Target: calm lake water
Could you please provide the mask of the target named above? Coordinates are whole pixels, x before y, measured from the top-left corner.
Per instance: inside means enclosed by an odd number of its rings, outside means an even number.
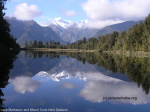
[[[9,72],[9,78],[8,83],[2,90],[3,94],[4,94],[2,103],[4,108],[3,110],[6,112],[11,111],[13,112],[18,111],[23,112],[27,111],[42,112],[54,112],[58,111],[62,112],[150,112],[150,95],[149,91],[150,85],[150,58],[138,58],[119,56],[115,56],[103,54],[95,53],[61,53],[39,52],[27,52],[21,51],[18,57],[13,63],[13,68]]]

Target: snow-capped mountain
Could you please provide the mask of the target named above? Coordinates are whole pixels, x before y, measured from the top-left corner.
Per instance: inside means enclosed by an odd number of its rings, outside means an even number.
[[[15,18],[6,18],[6,19],[10,25],[11,34],[17,39],[17,43],[18,43],[22,46],[24,46],[25,41],[29,41],[28,42],[36,40],[39,41],[43,41],[44,43],[48,41],[53,40],[56,42],[61,42],[61,44],[63,44],[75,42],[84,38],[85,37],[88,39],[92,37],[98,37],[101,35],[103,35],[111,33],[114,31],[116,31],[120,32],[128,29],[137,22],[129,21],[122,23],[117,24],[105,27],[101,29],[93,28],[89,27],[92,25],[91,22],[92,21],[87,20],[76,22],[75,22],[64,20],[59,17],[60,18],[55,18],[54,20],[41,22],[37,24],[36,22],[32,20],[30,21],[26,21],[18,20]],[[95,25],[97,25],[96,23]]]
[[[82,23],[88,23],[90,21],[88,19],[81,21],[77,22],[78,24],[80,23],[84,24]]]
[[[56,18],[54,20],[50,21],[45,21],[38,23],[40,26],[46,27],[52,24],[58,26],[60,26],[65,29],[74,24],[74,22],[61,19],[60,17]]]
[[[36,74],[39,75],[37,76],[49,78],[53,79],[53,80],[58,82],[59,81],[63,79],[69,79],[73,77],[71,74],[66,71],[58,72],[60,73],[51,74],[47,72],[43,71],[40,72]],[[86,81],[86,77],[84,77],[80,74],[76,74],[74,77],[78,78],[78,79]]]
[[[86,23],[87,25],[89,21],[88,20],[88,19],[81,21],[77,22],[73,22],[68,20],[63,20],[63,19],[59,17],[57,18],[56,18],[53,20],[39,22],[38,24],[43,27],[47,27],[53,25],[57,25],[55,26],[61,27],[65,29],[66,29],[72,26],[75,27],[82,28],[80,27],[86,26]]]

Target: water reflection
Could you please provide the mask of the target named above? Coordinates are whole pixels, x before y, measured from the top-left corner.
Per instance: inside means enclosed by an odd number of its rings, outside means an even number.
[[[106,112],[114,111],[116,112],[120,112],[123,108],[125,112],[131,112],[136,109],[136,112],[140,112],[142,110],[146,110],[143,112],[149,112],[150,97],[149,90],[150,85],[149,76],[149,66],[150,62],[148,58],[144,58],[122,57],[110,55],[101,54],[97,53],[60,53],[40,52],[40,54],[37,52],[26,52],[26,54],[21,53],[19,57],[14,64],[14,69],[10,71],[10,76],[9,80],[10,84],[3,90],[5,95],[5,104],[7,107],[14,108],[68,108],[69,112],[74,112],[81,111],[86,112],[90,111],[97,112],[102,112],[99,110],[103,110]],[[135,97],[138,99],[126,100],[107,100],[103,97]],[[128,107],[132,107],[131,111]],[[139,68],[143,66],[145,68]],[[105,107],[109,106],[109,108]]]
[[[0,111],[3,111],[1,110],[6,108],[5,107],[3,103],[3,101],[5,101],[4,97],[4,93],[3,93],[2,89],[6,87],[8,83],[9,77],[10,68],[11,70],[13,67],[13,63],[15,60],[17,56],[18,52],[19,51],[14,51],[7,49],[0,49]]]
[[[100,76],[96,73],[97,74],[93,73],[92,74],[87,74],[87,78],[89,75],[90,80],[86,82],[84,87],[80,92],[80,96],[81,96],[87,100],[92,102],[96,102],[100,103],[106,100],[102,99],[105,97],[135,97],[138,99],[122,100],[107,100],[113,103],[123,103],[140,104],[145,104],[149,102],[150,102],[150,94],[146,95],[140,87],[139,89],[135,83],[133,83],[127,82],[116,79],[109,77],[104,76],[106,77],[98,78],[102,76]],[[90,77],[93,76],[94,74],[94,78],[92,78]]]
[[[62,87],[68,89],[72,89],[76,86],[74,85],[70,82],[65,82],[63,83],[62,83],[60,87]]]
[[[55,81],[59,81],[64,79],[70,79],[74,77],[79,78],[77,79],[83,80],[85,81],[84,88],[79,92],[80,96],[87,100],[91,102],[95,102],[100,103],[106,101],[102,98],[107,97],[130,97],[130,98],[134,97],[137,99],[123,100],[108,100],[109,102],[114,103],[121,103],[140,104],[148,104],[146,103],[150,102],[150,94],[146,95],[143,91],[141,87],[139,89],[136,84],[137,83],[134,83],[123,81],[119,79],[108,76],[105,75],[99,72],[87,72],[89,73],[83,72],[78,72],[72,73],[75,75],[73,75],[69,73],[64,70],[63,74],[61,73],[53,74],[49,74],[46,72],[41,72],[40,72],[36,75],[48,78],[52,78]],[[66,82],[61,85],[61,86],[69,89],[73,89],[74,87],[74,85],[70,83]],[[59,76],[59,80],[55,80],[58,78]],[[65,77],[67,73],[67,77],[65,78]],[[41,73],[45,73],[43,74]],[[46,76],[45,74],[46,73]]]
[[[61,73],[57,72],[53,74],[47,73],[49,72],[42,71],[37,74],[39,76],[43,77],[52,78],[53,80],[58,82],[59,81],[63,79],[71,79],[73,77],[80,78],[78,79],[86,80],[86,78],[81,76],[82,75],[78,72],[79,73],[76,73],[72,72],[74,73],[69,73],[69,72],[65,70],[61,72],[59,72]]]
[[[26,54],[27,58],[30,54],[31,58],[32,56],[35,58],[39,55],[37,54],[44,55],[45,55],[47,58],[49,54],[50,56],[48,57],[53,58],[59,57],[59,55],[65,55],[76,59],[84,64],[87,62],[91,64],[96,64],[100,67],[102,67],[106,70],[112,71],[114,73],[120,72],[120,74],[127,75],[130,80],[134,82],[136,82],[138,87],[142,87],[146,94],[150,93],[149,92],[150,86],[150,59],[142,57],[144,58],[129,57],[112,55],[96,53],[75,53],[71,52],[67,53],[62,52],[56,53],[58,52],[26,52]],[[68,65],[65,67],[73,66],[69,63],[67,61],[67,60],[61,65],[63,66]],[[89,68],[85,68],[84,71],[89,70]],[[75,67],[80,67],[78,66],[74,66]],[[66,62],[68,63],[67,65]],[[57,70],[59,70],[58,68]]]
[[[29,92],[35,92],[36,89],[40,86],[40,82],[38,81],[33,80],[29,77],[17,77],[14,79],[9,81],[13,84],[13,85],[16,92],[24,94],[24,93]]]

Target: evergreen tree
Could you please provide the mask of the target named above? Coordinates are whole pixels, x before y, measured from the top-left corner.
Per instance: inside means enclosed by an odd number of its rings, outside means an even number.
[[[33,46],[32,41],[31,40],[29,45],[31,49]]]
[[[25,48],[28,48],[29,47],[28,42],[27,40],[25,43]]]
[[[47,40],[45,47],[46,48],[50,47],[49,46],[49,44]]]
[[[38,48],[43,48],[43,42],[42,41],[38,41]]]
[[[0,0],[0,47],[9,48],[19,48],[19,46],[16,42],[16,40],[12,37],[14,36],[10,35],[10,30],[9,26],[10,26],[6,20],[4,19],[5,13],[4,14],[3,10],[6,10],[4,6],[6,1],[8,0]]]
[[[83,43],[86,43],[86,37],[83,38]]]
[[[38,47],[37,42],[35,39],[33,43],[33,48],[37,48]]]

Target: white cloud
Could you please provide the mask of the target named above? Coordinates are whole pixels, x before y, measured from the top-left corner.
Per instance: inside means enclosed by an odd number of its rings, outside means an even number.
[[[47,16],[40,16],[41,19],[47,20],[51,20],[53,19]]]
[[[89,18],[93,20],[114,20],[118,19],[121,20],[137,20],[145,18],[150,12],[150,0],[88,0],[86,3],[82,4],[82,7],[83,9],[86,13],[88,17]]]
[[[31,20],[35,17],[37,17],[41,15],[42,13],[41,12],[36,5],[29,5],[26,3],[21,3],[23,4],[18,4],[16,7],[14,14],[14,17],[15,15],[17,19],[26,20]]]
[[[124,100],[126,99],[118,100],[107,100],[113,103],[122,103],[139,104],[145,104],[150,102],[150,94],[146,95],[143,91],[142,88],[138,88],[136,83],[134,83],[122,81],[118,79],[103,75],[104,74],[98,73],[86,73],[88,74],[83,74],[86,76],[87,80],[84,87],[80,92],[80,96],[81,96],[85,99],[92,102],[96,102],[100,103],[106,100],[103,100],[103,97],[135,97],[138,99],[136,100]]]
[[[74,85],[72,83],[68,82],[64,82],[63,84],[62,82],[62,87],[63,87],[67,89],[73,89],[74,87]]]
[[[69,10],[71,11],[66,11],[65,14],[66,17],[72,17],[76,15],[76,12],[73,10]]]
[[[78,23],[77,26],[79,28],[102,28],[106,26],[108,26],[114,24],[120,23],[124,21],[120,20],[96,20],[94,21],[90,20],[86,21],[88,22],[82,23]]]
[[[40,85],[41,84],[37,81],[32,80],[30,77],[16,77],[15,79],[11,81],[14,86],[15,91],[19,93],[23,93],[22,94],[26,93],[26,91],[31,92],[35,92],[35,91]]]

